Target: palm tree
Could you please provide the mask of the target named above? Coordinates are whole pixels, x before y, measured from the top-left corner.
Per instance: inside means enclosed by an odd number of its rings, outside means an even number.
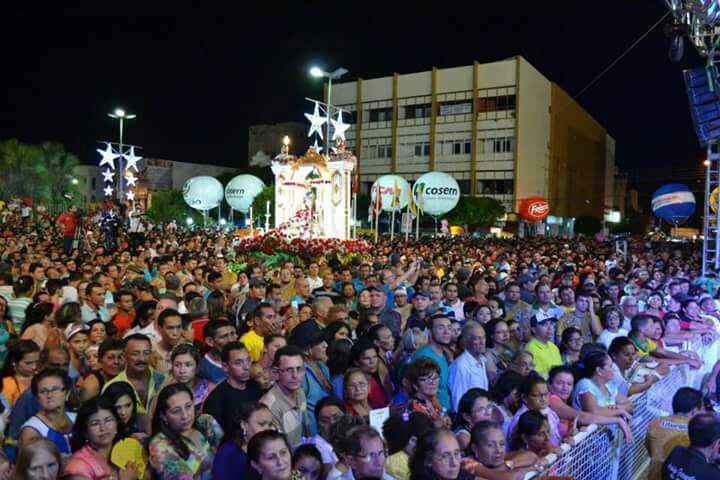
[[[58,143],[44,142],[40,147],[42,154],[42,161],[39,167],[43,172],[38,172],[45,180],[41,197],[45,201],[51,205],[58,205],[63,206],[69,201],[74,198],[78,192],[76,187],[72,181],[73,178],[72,173],[77,165],[79,165],[79,161],[77,156],[66,151],[64,146]]]

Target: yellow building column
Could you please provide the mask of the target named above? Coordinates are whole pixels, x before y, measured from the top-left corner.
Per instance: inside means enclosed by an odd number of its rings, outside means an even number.
[[[477,145],[478,137],[477,130],[478,108],[478,96],[479,74],[479,63],[474,60],[473,71],[472,106],[471,135],[471,176],[470,174],[471,187],[470,191],[471,195],[477,195],[477,159],[478,153]]]
[[[399,116],[398,99],[398,86],[399,76],[398,72],[393,74],[392,93],[392,113],[391,136],[392,153],[391,158],[391,173],[395,174],[397,170],[397,129]]]
[[[429,172],[435,170],[436,156],[436,139],[437,107],[437,67],[433,67],[431,75],[431,117],[430,142]]]
[[[514,167],[513,190],[513,209],[516,213],[519,207],[518,188],[518,169],[519,159],[518,155],[519,151],[519,145],[520,133],[519,129],[520,113],[520,56],[516,56],[515,75],[515,119],[514,126],[515,130],[514,147]]]

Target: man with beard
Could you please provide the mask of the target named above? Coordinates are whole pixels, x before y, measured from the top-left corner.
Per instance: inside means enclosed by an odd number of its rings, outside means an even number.
[[[114,378],[105,384],[103,391],[110,385],[117,382],[128,382],[134,390],[138,415],[148,415],[151,403],[159,391],[166,377],[150,368],[149,362],[152,351],[152,341],[144,334],[132,334],[126,338],[124,351],[126,362],[126,368]]]
[[[452,329],[450,320],[444,315],[438,314],[428,318],[427,322],[429,329],[429,343],[416,351],[412,356],[412,360],[424,357],[430,358],[436,362],[440,368],[440,378],[437,398],[444,409],[449,413],[452,409],[448,387],[449,366],[447,358],[448,354],[448,349],[451,343]]]

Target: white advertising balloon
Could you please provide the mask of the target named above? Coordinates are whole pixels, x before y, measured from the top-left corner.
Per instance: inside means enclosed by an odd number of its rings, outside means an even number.
[[[183,186],[183,197],[186,203],[192,208],[202,211],[209,210],[218,206],[221,202],[223,198],[223,186],[216,178],[208,176],[197,176],[187,180]]]
[[[378,178],[373,184],[371,190],[371,200],[373,207],[377,203],[377,191],[380,190],[380,194],[381,210],[389,212],[393,210],[398,211],[403,209],[408,205],[410,189],[408,182],[402,177],[395,175],[385,175]],[[398,191],[396,195],[396,188]]]
[[[229,181],[225,188],[225,198],[227,202],[233,209],[244,213],[248,212],[251,205],[257,195],[266,187],[262,180],[255,176],[247,174],[243,174],[235,177]]]
[[[445,172],[433,171],[423,175],[416,180],[413,186],[412,192],[414,201],[423,212],[432,216],[439,216],[447,213],[457,206],[460,198],[460,188],[456,180]]]

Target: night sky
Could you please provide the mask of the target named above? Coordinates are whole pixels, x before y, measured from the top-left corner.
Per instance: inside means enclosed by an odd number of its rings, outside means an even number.
[[[248,125],[286,121],[304,121],[305,96],[321,97],[322,85],[306,73],[316,63],[331,69],[341,65],[351,71],[346,79],[365,78],[471,64],[473,60],[487,62],[521,54],[550,79],[574,96],[668,11],[661,0],[580,1],[560,2],[493,2],[514,7],[485,7],[470,11],[465,6],[434,3],[421,7],[395,9],[354,2],[325,4],[310,2],[284,8],[208,10],[142,9],[131,13],[107,9],[60,10],[4,9],[0,40],[3,50],[3,67],[0,76],[0,139],[16,137],[25,142],[60,141],[86,163],[95,162],[96,140],[117,138],[117,123],[104,115],[118,105],[139,116],[127,125],[125,141],[142,146],[148,157],[234,166],[246,165]],[[668,40],[661,25],[578,99],[617,141],[617,163],[645,194],[668,180],[683,181],[699,192],[703,189],[702,153],[692,130],[681,70],[704,64],[688,44],[683,64],[668,61]]]

